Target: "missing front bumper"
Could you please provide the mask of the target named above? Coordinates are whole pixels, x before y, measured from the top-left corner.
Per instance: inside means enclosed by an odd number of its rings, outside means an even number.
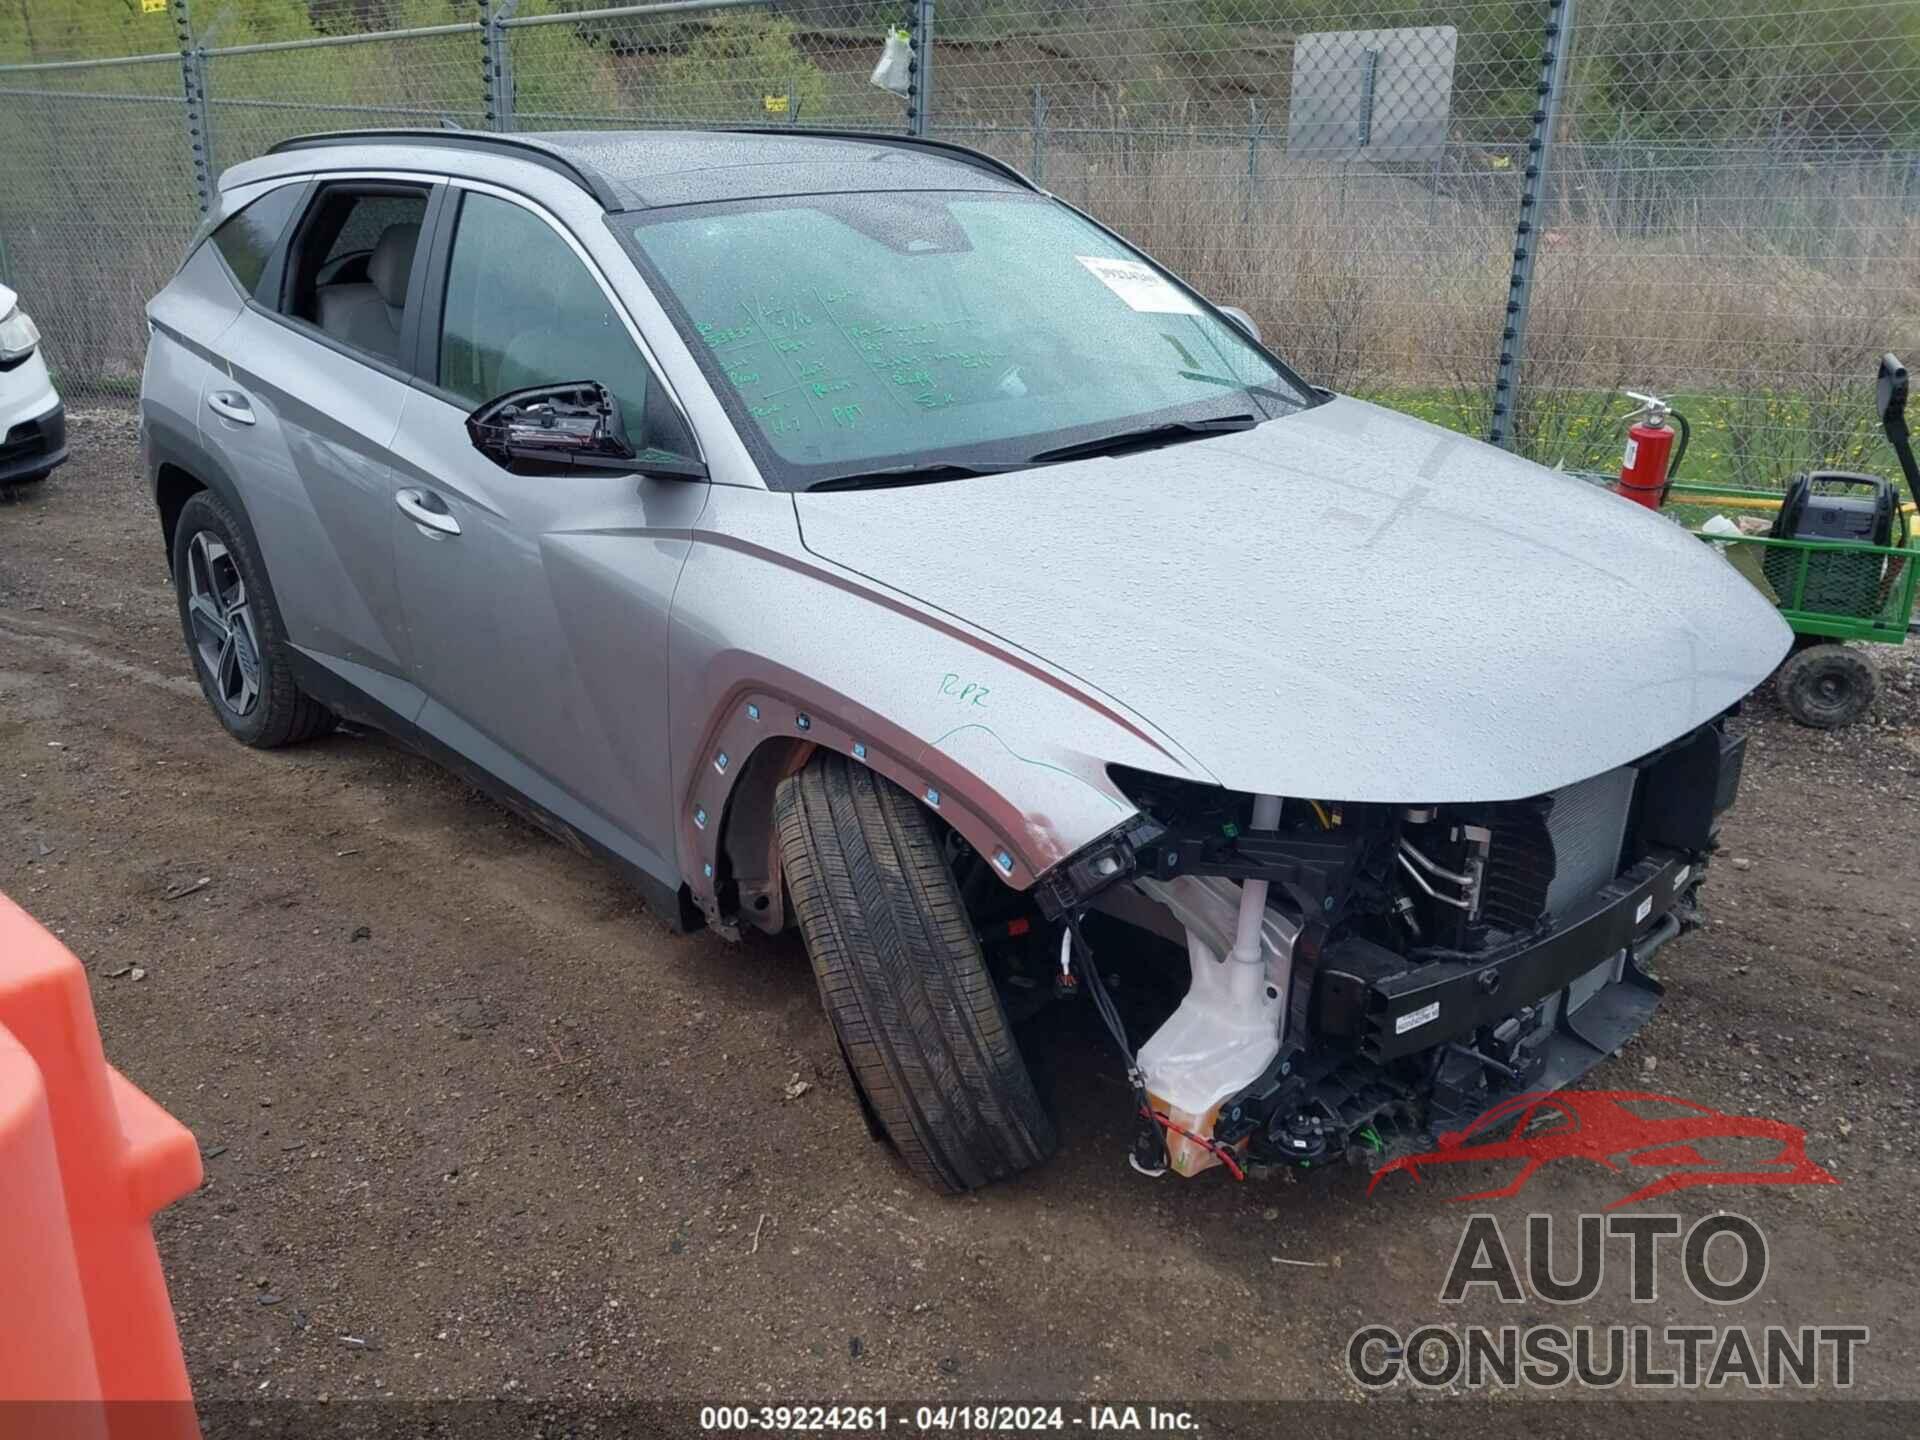
[[[1313,1035],[1353,1043],[1363,1057],[1379,1062],[1392,1061],[1498,1024],[1521,1008],[1540,1003],[1629,949],[1677,910],[1699,880],[1699,867],[1685,856],[1671,851],[1651,854],[1581,903],[1550,929],[1474,955],[1439,959],[1411,967],[1404,956],[1362,940],[1349,940],[1328,947],[1318,967],[1311,1010]]]

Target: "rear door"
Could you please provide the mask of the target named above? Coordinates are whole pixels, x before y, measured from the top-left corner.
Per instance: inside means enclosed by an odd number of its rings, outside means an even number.
[[[416,176],[359,174],[324,178],[314,184],[298,219],[258,282],[254,298],[220,342],[224,374],[205,396],[202,433],[238,478],[292,643],[406,720],[419,709],[393,577],[390,446],[409,392],[407,365],[418,321],[422,254],[442,189]]]
[[[559,220],[524,198],[477,182],[455,181],[441,223],[425,305],[436,332],[422,335],[419,387],[408,397],[394,446],[394,562],[415,672],[427,696],[418,725],[598,844],[676,888],[667,739],[667,638],[672,597],[707,483],[602,472],[514,473],[477,452],[465,427],[470,411],[505,392],[551,383],[597,380],[618,398],[631,444],[692,456],[691,433],[614,289]]]

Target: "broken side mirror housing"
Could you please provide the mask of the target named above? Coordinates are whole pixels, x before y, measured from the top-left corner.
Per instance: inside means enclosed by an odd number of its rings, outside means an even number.
[[[515,390],[485,402],[467,417],[467,430],[476,449],[503,468],[524,473],[551,473],[577,469],[622,472],[669,478],[706,479],[707,471],[703,462],[659,450],[635,451],[627,436],[618,400],[603,386],[593,381],[574,381]]]

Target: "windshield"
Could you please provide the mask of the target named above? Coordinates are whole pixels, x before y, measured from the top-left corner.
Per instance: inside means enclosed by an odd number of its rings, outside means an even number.
[[[878,472],[954,467],[950,474],[1028,464],[1046,453],[1137,430],[1229,419],[1264,421],[1313,403],[1311,395],[1240,332],[1138,254],[1072,211],[1043,197],[968,193],[864,193],[788,197],[610,217],[692,344],[772,486],[793,489]]]

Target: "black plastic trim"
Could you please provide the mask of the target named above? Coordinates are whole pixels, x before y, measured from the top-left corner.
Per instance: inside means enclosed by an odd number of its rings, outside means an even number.
[[[324,663],[293,646],[288,649],[299,688],[349,721],[375,729],[451,772],[569,846],[611,866],[639,891],[646,904],[677,934],[704,928],[705,919],[693,904],[689,888],[683,883],[677,892],[639,866],[573,826],[514,787],[338,674]]]
[[[597,170],[574,161],[556,149],[515,136],[481,131],[381,129],[323,132],[282,141],[271,148],[269,155],[340,146],[375,145],[464,150],[477,153],[502,152],[504,157],[528,161],[570,180],[609,211],[622,208],[611,186]]]
[[[423,236],[422,248],[415,265],[415,278],[422,282],[418,296],[420,321],[411,366],[416,387],[438,395],[440,340],[443,328],[445,295],[453,241],[468,192],[455,186],[437,187],[442,193],[434,206],[432,231]],[[415,299],[410,290],[410,303]]]
[[[1604,887],[1545,936],[1534,935],[1468,960],[1439,960],[1368,981],[1367,1012],[1361,1028],[1361,1053],[1380,1062],[1432,1048],[1554,993],[1619,951],[1632,949],[1640,936],[1674,910],[1699,873],[1688,857],[1671,851],[1657,851]],[[1437,1018],[1396,1034],[1396,1020],[1437,1003]],[[1323,972],[1339,970],[1342,945],[1329,946],[1320,967]]]
[[[15,459],[0,464],[0,484],[12,484],[46,475],[68,458],[64,403],[56,403],[51,409],[32,419],[18,423],[5,433],[0,440],[9,441],[18,432],[31,429],[36,432],[38,448]]]

